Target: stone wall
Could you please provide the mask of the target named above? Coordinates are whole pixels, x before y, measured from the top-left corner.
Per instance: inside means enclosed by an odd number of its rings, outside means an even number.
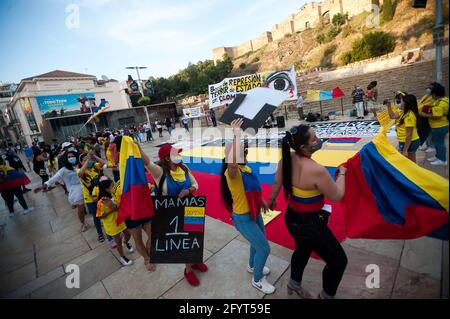
[[[279,41],[287,35],[303,31],[308,28],[313,28],[318,26],[322,21],[326,23],[331,22],[334,15],[338,13],[344,14],[348,12],[350,18],[365,11],[371,11],[372,0],[327,0],[319,3],[314,2],[308,3],[302,6],[299,11],[289,16],[288,18],[273,26],[271,32],[265,32],[260,36],[255,39],[250,40],[238,46],[232,47],[221,47],[213,49],[213,58],[215,62],[221,59],[225,53],[232,58],[236,58],[250,52],[255,51],[267,44],[273,41]]]

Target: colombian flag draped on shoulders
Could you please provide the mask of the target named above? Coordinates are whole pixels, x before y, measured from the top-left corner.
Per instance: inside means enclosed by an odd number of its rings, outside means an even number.
[[[347,169],[346,176],[345,195],[342,202],[347,226],[347,237],[352,238],[381,239],[412,239],[424,236],[429,236],[448,240],[449,204],[449,182],[444,178],[414,163],[399,153],[389,141],[387,137],[385,128],[381,128],[380,133],[369,143],[362,148],[359,153],[347,161],[344,165]]]
[[[138,147],[131,138],[127,136],[123,136],[120,149],[119,172],[120,170],[120,183],[118,191],[120,193],[114,197],[120,197],[120,202],[118,210],[118,215],[117,224],[119,224],[130,218],[132,220],[136,220],[153,217],[154,215],[154,210],[150,192],[145,172],[143,161]]]
[[[23,173],[7,165],[0,165],[0,191],[11,190],[28,184],[31,182],[27,176]]]

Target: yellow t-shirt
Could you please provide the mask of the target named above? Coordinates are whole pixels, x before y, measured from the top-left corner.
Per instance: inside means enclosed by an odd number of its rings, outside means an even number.
[[[231,193],[233,201],[233,212],[237,214],[245,214],[251,212],[248,204],[242,179],[241,170],[239,169],[237,174],[235,178],[231,178],[228,174],[228,168],[224,173],[227,180],[227,183]]]
[[[91,184],[92,180],[99,177],[101,169],[101,167],[100,163],[95,163],[92,168],[86,170],[83,177],[80,178],[83,188],[83,193],[84,201],[86,204],[91,203],[95,202],[94,201],[91,194],[89,193],[89,189],[87,188],[91,186]],[[81,169],[77,169],[77,174],[80,170]],[[93,194],[93,189],[92,192]]]
[[[447,115],[449,111],[449,102],[448,97],[444,97],[435,101],[433,107],[431,108],[431,112],[432,116],[439,117],[441,118],[435,120],[431,118],[429,118],[429,123],[431,128],[439,128],[444,127],[449,125],[449,122],[447,118]]]
[[[433,97],[430,95],[425,95],[419,100],[418,105],[418,111],[421,113],[424,107],[425,106],[431,106],[433,105],[435,101]]]
[[[99,200],[97,204],[97,211],[96,216],[100,218],[104,227],[105,231],[107,235],[112,236],[116,235],[122,232],[126,229],[126,227],[125,223],[122,223],[118,225],[116,223],[118,212],[117,210],[110,214],[106,217],[102,218],[102,216],[111,209],[106,206],[108,205],[103,204],[103,200]]]
[[[112,168],[114,165],[114,161],[113,163],[111,152],[109,148],[108,148],[105,153],[108,168]]]
[[[414,141],[419,139],[418,133],[417,130],[417,119],[414,113],[410,111],[403,116],[403,112],[401,110],[399,114],[400,116],[396,121],[396,127],[397,137],[399,142],[406,142],[406,128],[411,126],[412,130],[413,128],[411,141]],[[399,124],[402,117],[403,117],[404,121],[402,125]]]

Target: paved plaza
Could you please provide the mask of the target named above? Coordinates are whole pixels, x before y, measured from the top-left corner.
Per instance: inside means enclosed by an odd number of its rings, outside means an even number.
[[[0,298],[71,298],[84,299],[107,298],[252,298],[299,298],[295,295],[287,295],[286,285],[289,279],[291,250],[271,242],[271,254],[267,262],[272,271],[268,279],[275,284],[277,290],[273,295],[267,296],[251,287],[251,275],[246,271],[249,245],[234,227],[213,218],[206,217],[204,261],[210,267],[208,272],[198,274],[201,284],[198,288],[189,286],[183,276],[184,265],[157,265],[156,271],[152,273],[145,270],[143,259],[135,252],[130,255],[135,262],[131,267],[121,267],[116,249],[110,249],[107,243],[99,243],[92,219],[88,217],[90,229],[82,234],[76,212],[69,204],[62,188],[58,187],[49,192],[35,194],[31,192],[24,195],[29,205],[36,209],[28,215],[22,215],[22,208],[16,203],[16,215],[11,219],[2,200],[0,206]],[[448,242],[424,237],[416,240],[373,240],[347,239],[342,243],[349,262],[336,298],[448,298]],[[321,289],[323,261],[311,259],[305,271],[304,287],[316,296]],[[67,289],[65,267],[69,264],[77,264],[80,268],[81,288]],[[366,279],[369,274],[365,268],[371,264],[379,265],[381,282],[379,288],[366,288]],[[425,153],[418,151],[418,163],[448,179],[448,167],[430,167],[425,158]],[[157,145],[167,140],[168,136],[166,131],[164,137],[151,142],[144,144],[144,150],[155,159]],[[40,178],[30,171],[28,175],[33,183],[27,187],[32,188],[40,185]],[[356,150],[369,140],[365,138],[356,144]],[[298,121],[290,120],[287,124],[292,125]],[[189,134],[184,134],[186,140],[190,138]]]

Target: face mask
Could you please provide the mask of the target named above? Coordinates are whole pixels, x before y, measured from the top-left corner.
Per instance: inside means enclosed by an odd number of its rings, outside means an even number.
[[[395,102],[396,107],[400,109],[401,107],[401,101],[400,100],[396,100],[396,104]]]
[[[431,94],[431,89],[429,88],[427,88],[426,91],[427,94]]]
[[[69,159],[68,157],[68,162],[73,165],[75,165],[77,161],[75,157],[70,157]]]
[[[310,146],[307,147],[307,152],[312,155],[314,153],[322,148],[323,144],[322,140],[320,139],[318,139],[318,143],[316,145]]]

